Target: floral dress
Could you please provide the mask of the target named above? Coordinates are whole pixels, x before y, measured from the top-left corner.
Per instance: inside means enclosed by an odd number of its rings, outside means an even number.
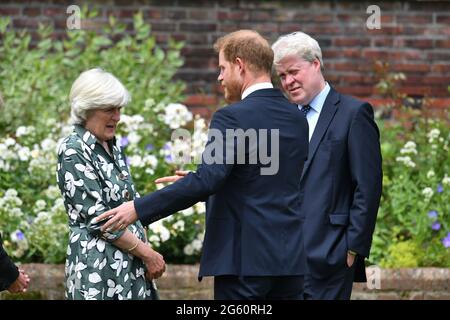
[[[64,139],[59,148],[58,155],[57,180],[69,218],[69,224],[70,232],[65,269],[66,283],[66,290],[65,295],[67,299],[95,299],[99,300],[116,299],[151,299],[155,297],[156,292],[152,282],[147,281],[145,277],[146,267],[142,260],[127,253],[111,243],[123,235],[124,230],[110,233],[101,233],[100,228],[104,222],[93,223],[93,218],[110,209],[118,206],[124,202],[134,199],[137,195],[123,154],[115,139],[108,143],[113,156],[110,156],[94,136],[82,126],[76,125],[71,135]],[[138,221],[127,228],[140,239],[146,241],[145,231],[141,223]]]

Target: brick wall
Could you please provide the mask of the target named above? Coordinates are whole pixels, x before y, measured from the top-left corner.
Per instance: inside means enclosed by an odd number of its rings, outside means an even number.
[[[377,269],[378,280],[370,281],[371,289],[365,284],[355,284],[352,293],[352,299],[357,300],[363,299],[372,300],[450,300],[450,269],[440,268],[419,268],[417,269]],[[204,278],[201,283],[197,281],[198,265],[168,265],[164,276],[157,281],[160,295],[162,300],[182,300],[213,299],[213,282],[211,277]],[[44,299],[54,300],[64,298],[64,265],[32,264],[26,264],[21,267],[31,276],[29,292],[23,295],[11,295],[7,293],[0,294],[0,300],[9,298]],[[374,274],[372,267],[366,270],[369,281]]]
[[[217,60],[211,44],[221,35],[242,28],[251,28],[260,32],[272,42],[281,34],[299,30],[308,33],[317,39],[322,47],[327,80],[342,92],[363,98],[370,98],[374,104],[382,102],[374,94],[373,87],[377,80],[373,72],[373,60],[389,61],[393,71],[405,72],[407,78],[402,87],[402,91],[409,95],[436,98],[432,103],[435,108],[446,109],[450,104],[447,88],[450,82],[450,2],[366,1],[267,1],[245,0],[152,0],[99,0],[89,1],[90,5],[96,5],[99,10],[99,17],[88,26],[96,26],[107,21],[107,17],[110,13],[123,22],[131,24],[133,12],[142,9],[146,21],[150,23],[159,43],[164,46],[170,36],[186,42],[183,52],[185,63],[176,76],[188,83],[186,104],[195,112],[210,114],[207,108],[222,103],[220,89],[217,83]],[[84,1],[27,1],[1,0],[0,5],[0,16],[10,16],[16,29],[26,28],[34,33],[39,22],[47,22],[55,27],[55,37],[64,37],[67,16],[66,7],[71,4],[81,5]],[[366,10],[370,4],[377,4],[381,10],[381,30],[369,30],[366,26],[367,15]],[[82,27],[88,25],[87,21],[82,22]]]

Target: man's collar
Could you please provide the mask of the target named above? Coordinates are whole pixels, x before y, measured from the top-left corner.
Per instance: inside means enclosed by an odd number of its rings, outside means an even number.
[[[242,100],[255,91],[262,89],[266,89],[273,88],[273,84],[269,82],[260,82],[262,83],[257,83],[250,86],[246,89],[244,91],[242,94],[241,98]]]
[[[324,87],[319,94],[317,94],[309,104],[313,110],[320,114],[321,111],[325,102],[327,96],[330,91],[330,87],[328,83],[326,81]]]

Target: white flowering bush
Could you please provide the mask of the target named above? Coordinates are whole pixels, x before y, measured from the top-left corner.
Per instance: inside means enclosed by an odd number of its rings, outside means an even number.
[[[0,118],[0,228],[6,249],[16,261],[59,263],[64,261],[68,238],[67,214],[56,182],[56,153],[59,142],[73,130],[67,123],[69,112],[68,93],[73,82],[82,71],[95,67],[101,67],[117,76],[131,93],[132,102],[124,108],[117,136],[125,152],[138,193],[143,194],[156,190],[155,179],[162,176],[171,175],[179,168],[187,170],[195,168],[192,164],[185,164],[182,168],[176,160],[178,152],[182,149],[194,158],[199,156],[205,144],[207,124],[202,118],[193,116],[186,106],[178,103],[182,98],[183,84],[171,79],[182,63],[180,52],[182,44],[170,40],[165,51],[158,47],[148,25],[144,23],[141,13],[134,16],[134,30],[130,33],[125,32],[126,26],[118,24],[112,17],[102,33],[89,30],[69,30],[65,41],[51,39],[52,28],[43,26],[39,28],[40,39],[36,46],[30,46],[30,34],[12,31],[9,19],[0,18],[0,93],[4,102],[0,107],[2,114]],[[155,249],[163,254],[168,263],[197,263],[202,245],[204,225],[204,204],[200,203],[193,207],[151,225],[148,232],[149,239]],[[184,129],[194,133],[189,144],[170,140],[173,129]],[[96,13],[83,10],[82,19],[94,18]]]
[[[412,267],[425,266],[450,267],[450,162],[449,151],[450,129],[448,118],[428,118],[425,112],[418,113],[404,110],[408,116],[408,122],[380,123],[383,161],[383,192],[374,239],[374,245],[372,251],[371,260],[385,267]]]

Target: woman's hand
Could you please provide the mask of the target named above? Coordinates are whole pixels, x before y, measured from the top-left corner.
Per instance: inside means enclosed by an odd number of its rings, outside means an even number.
[[[149,280],[156,279],[162,276],[162,275],[165,271],[165,262],[163,256],[151,248],[149,247],[149,252],[144,256],[143,260],[147,268],[146,277]]]

